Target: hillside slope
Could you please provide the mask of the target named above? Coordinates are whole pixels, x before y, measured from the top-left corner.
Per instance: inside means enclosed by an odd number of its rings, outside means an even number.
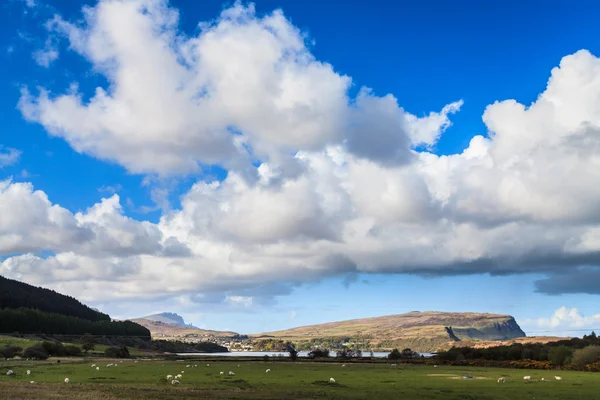
[[[379,317],[359,319],[306,326],[280,331],[251,335],[255,338],[262,338],[271,337],[298,342],[308,341],[317,342],[325,338],[345,337],[354,338],[362,337],[369,340],[372,346],[377,349],[389,349],[397,347],[408,347],[418,351],[433,351],[454,345],[458,342],[466,340],[483,340],[487,341],[508,340],[526,336],[512,316],[484,313],[454,313],[427,311]]]
[[[49,289],[34,286],[21,282],[0,276],[0,309],[14,309],[21,308],[36,309],[40,311],[60,314],[79,318],[92,321],[110,321],[110,317],[87,306],[72,297],[61,294]]]
[[[133,336],[145,339],[150,339],[150,331],[141,325],[128,321],[112,321],[109,315],[96,311],[73,298],[42,287],[37,287],[21,282],[0,276],[0,333],[8,333],[19,332],[23,334],[37,334],[82,335],[88,333],[101,336]]]

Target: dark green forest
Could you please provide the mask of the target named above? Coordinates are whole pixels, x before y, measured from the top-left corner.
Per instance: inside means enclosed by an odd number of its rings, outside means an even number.
[[[6,278],[0,276],[0,334],[12,334],[16,332],[23,334],[42,334],[81,335],[85,334],[113,336],[135,336],[147,340],[151,339],[150,331],[145,327],[130,321],[111,321],[110,316],[91,309],[73,298],[45,288],[37,287]]]
[[[84,305],[74,298],[69,296],[63,295],[52,290],[40,287],[36,287],[28,284],[0,276],[0,309],[11,309],[24,308],[35,309],[40,311],[65,315],[79,318],[91,321],[110,321],[110,317],[107,315],[94,310]]]

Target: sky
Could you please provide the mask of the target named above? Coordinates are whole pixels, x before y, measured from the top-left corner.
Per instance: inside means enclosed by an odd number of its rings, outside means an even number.
[[[595,20],[600,4],[592,1],[470,1],[338,2],[333,0],[230,2],[217,1],[113,0],[78,2],[63,0],[11,0],[0,3],[0,275],[66,293],[117,318],[132,318],[163,311],[177,312],[197,327],[256,333],[315,323],[426,310],[510,313],[529,335],[581,335],[600,328],[600,106],[600,31]]]

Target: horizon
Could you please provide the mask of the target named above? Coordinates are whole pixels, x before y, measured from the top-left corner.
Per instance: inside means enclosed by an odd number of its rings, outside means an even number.
[[[14,0],[1,4],[0,66],[0,275],[66,294],[119,320],[172,311],[201,329],[240,332],[269,332],[301,326],[406,313],[418,309],[511,315],[528,336],[581,336],[600,329],[600,216],[597,212],[600,146],[600,47],[594,15],[600,4],[579,8],[560,0],[551,7],[513,0],[499,4],[440,4],[431,0],[375,7],[352,1],[340,8],[334,0],[302,2],[242,1],[90,0],[77,4],[64,0]]]

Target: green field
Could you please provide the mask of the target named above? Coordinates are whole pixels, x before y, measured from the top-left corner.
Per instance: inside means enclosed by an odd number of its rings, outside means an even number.
[[[116,367],[105,367],[111,360],[63,359],[59,365],[55,361],[39,362],[12,360],[0,362],[0,399],[189,399],[193,398],[214,399],[388,399],[507,400],[522,399],[551,400],[600,399],[600,374],[579,372],[501,369],[404,365],[353,363],[343,367],[339,364],[307,362],[292,363],[251,361],[240,362],[214,361],[187,361],[142,361],[124,360]],[[185,371],[179,385],[171,385],[165,380],[168,374],[175,375]],[[506,384],[496,383],[500,376],[506,377]],[[13,369],[15,376],[6,376],[7,369]],[[523,375],[531,375],[532,380],[528,382],[523,380]],[[100,366],[99,371],[91,367],[92,362]],[[556,381],[553,375],[560,375],[564,380]],[[473,379],[464,379],[462,375],[471,375]],[[228,371],[233,371],[236,376],[229,376]],[[71,383],[63,383],[67,376]],[[328,382],[333,377],[337,383]],[[26,374],[27,369],[32,371],[31,375]],[[272,373],[265,372],[268,367]]]

